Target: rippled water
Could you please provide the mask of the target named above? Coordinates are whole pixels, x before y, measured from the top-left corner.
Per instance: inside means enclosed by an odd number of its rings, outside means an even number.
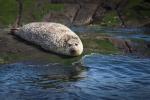
[[[51,79],[50,76],[51,74],[55,75],[55,73],[59,74],[68,75],[65,70],[58,71],[53,69],[63,66],[53,64],[39,64],[23,62],[17,63],[12,64],[0,65],[0,96],[1,100],[149,100],[150,96],[150,58],[140,58],[135,56],[129,55],[128,56],[122,55],[107,55],[94,54],[90,55],[82,57],[83,64],[88,67],[88,70],[83,71],[76,79]],[[54,73],[49,73],[53,71]]]

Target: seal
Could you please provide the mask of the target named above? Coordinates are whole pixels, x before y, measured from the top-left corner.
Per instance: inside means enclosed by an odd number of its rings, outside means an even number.
[[[71,56],[77,56],[82,54],[83,50],[83,45],[81,40],[80,39],[74,32],[64,25],[58,23],[46,22],[32,22],[34,23],[30,23],[18,28],[15,28],[11,30],[14,34],[20,37],[25,40],[33,43],[40,46],[44,49],[48,51],[50,51],[59,54]]]

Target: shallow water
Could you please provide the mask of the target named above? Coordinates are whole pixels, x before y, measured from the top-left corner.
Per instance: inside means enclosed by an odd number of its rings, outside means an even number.
[[[3,100],[149,100],[150,96],[150,58],[140,58],[135,56],[129,55],[128,56],[122,55],[108,55],[92,54],[83,57],[82,62],[88,69],[79,74],[75,79],[51,79],[50,76],[52,74],[54,75],[59,73],[61,75],[65,73],[62,71],[53,71],[51,70],[63,66],[52,64],[47,64],[43,63],[39,64],[28,62],[23,62],[10,64],[0,65],[0,98]]]

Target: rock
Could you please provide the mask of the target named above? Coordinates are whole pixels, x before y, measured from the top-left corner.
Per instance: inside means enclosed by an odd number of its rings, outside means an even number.
[[[76,14],[78,11],[80,7],[79,4],[64,4],[64,10],[61,12],[50,12],[46,15],[44,16],[43,21],[51,22],[55,22],[63,24],[69,26],[71,26],[76,15]]]
[[[93,20],[92,16],[93,18],[93,14],[95,14],[95,12],[98,6],[97,4],[85,4],[84,5],[83,4],[75,17],[73,24],[74,23],[76,25],[85,25],[90,24]]]
[[[78,4],[66,4],[64,5],[65,7],[64,12],[63,12],[68,19],[69,19],[72,24],[77,13],[80,9],[80,5]]]
[[[133,53],[135,51],[134,48],[133,43],[129,40],[125,40],[116,38],[108,37],[107,39],[115,46],[125,53]]]
[[[45,17],[44,15],[43,21],[46,22],[54,22],[63,24],[69,26],[71,25],[71,22],[68,17],[63,14],[65,13],[59,12],[52,12],[48,13]]]
[[[93,16],[96,12],[96,10],[98,6],[97,4],[86,4],[82,5],[76,4],[64,4],[64,11],[60,12],[51,12],[45,16],[44,16],[43,20],[45,21],[49,21],[56,22],[64,24],[68,26],[73,25],[85,25],[90,24],[93,20],[92,16],[93,18]]]
[[[106,10],[107,9],[102,8],[104,7],[99,6],[94,16],[93,17],[93,23],[100,23],[102,20],[105,14]]]

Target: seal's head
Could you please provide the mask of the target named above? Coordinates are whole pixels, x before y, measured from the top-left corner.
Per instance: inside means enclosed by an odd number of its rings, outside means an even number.
[[[82,54],[83,50],[83,45],[79,37],[77,36],[67,36],[67,39],[65,41],[65,47],[64,45],[65,50],[65,54],[71,56],[78,56]]]

